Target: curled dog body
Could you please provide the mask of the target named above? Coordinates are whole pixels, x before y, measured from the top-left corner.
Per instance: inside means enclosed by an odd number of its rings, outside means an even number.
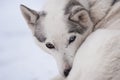
[[[21,11],[28,25],[32,32],[36,42],[40,47],[41,48],[54,57],[58,66],[59,71],[62,77],[65,78],[69,75],[69,71],[70,72],[73,65],[74,58],[78,49],[89,35],[95,30],[101,28],[101,23],[102,25],[104,21],[103,21],[106,15],[110,11],[112,6],[116,4],[116,2],[119,2],[119,0],[48,0],[48,1],[43,9],[43,11],[37,11],[29,8],[23,5],[21,5]]]

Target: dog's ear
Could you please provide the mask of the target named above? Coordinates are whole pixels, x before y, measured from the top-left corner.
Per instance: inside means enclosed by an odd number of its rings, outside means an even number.
[[[90,15],[89,17],[89,12],[88,11],[84,9],[79,9],[81,10],[76,10],[72,12],[69,18],[71,21],[78,23],[86,27],[91,25],[88,25],[92,23],[92,21]]]
[[[37,21],[40,17],[37,11],[35,11],[23,5],[20,5],[20,8],[23,15],[27,23],[32,30],[33,32],[35,25],[36,23],[37,25]]]

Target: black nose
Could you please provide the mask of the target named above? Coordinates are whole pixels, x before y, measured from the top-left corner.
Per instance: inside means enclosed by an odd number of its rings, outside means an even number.
[[[71,67],[70,69],[65,69],[64,72],[64,76],[67,77],[68,76],[70,71],[71,71]]]

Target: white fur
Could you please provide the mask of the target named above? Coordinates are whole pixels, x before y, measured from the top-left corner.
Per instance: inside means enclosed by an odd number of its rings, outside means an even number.
[[[77,53],[74,61],[73,68],[70,74],[66,80],[120,80],[120,63],[120,31],[118,30],[114,30],[100,29],[91,34],[82,45],[79,49]]]
[[[119,2],[113,6],[111,8],[111,4],[113,0],[76,0],[79,1],[81,3],[88,12],[86,11],[82,11],[76,14],[75,18],[79,19],[78,17],[82,15],[80,14],[84,14],[85,16],[85,23],[80,20],[79,23],[82,22],[81,24],[83,24],[88,27],[87,28],[86,32],[84,34],[72,33],[68,33],[68,24],[66,21],[70,15],[69,14],[67,15],[64,14],[65,7],[70,0],[48,0],[45,7],[44,8],[44,12],[47,14],[44,16],[40,16],[38,19],[38,15],[42,14],[41,13],[27,8],[23,6],[21,6],[21,10],[25,19],[27,22],[33,33],[35,35],[36,27],[39,28],[37,32],[41,35],[41,32],[46,37],[46,41],[43,43],[42,43],[35,37],[36,40],[38,45],[44,50],[46,51],[54,57],[57,62],[58,68],[60,73],[62,77],[57,77],[53,80],[57,79],[60,80],[64,78],[64,70],[67,69],[68,69],[73,66],[73,70],[72,70],[70,75],[69,75],[67,80],[87,80],[89,79],[94,80],[93,78],[97,76],[94,76],[98,70],[96,68],[99,68],[99,67],[98,64],[100,64],[103,59],[103,55],[108,53],[109,52],[105,53],[107,45],[107,40],[108,40],[108,44],[110,42],[108,39],[112,39],[116,35],[119,33],[117,31],[114,35],[113,32],[116,32],[114,31],[110,31],[114,29],[120,29],[120,8],[120,3]],[[95,32],[91,38],[91,40],[88,39],[85,44],[82,44],[83,48],[81,47],[76,55],[76,51],[86,38],[92,31],[94,27],[92,26],[95,25],[96,25],[94,30],[102,28],[109,29],[111,30],[109,31],[105,30],[106,31],[99,31]],[[77,37],[75,41],[71,44],[68,45],[69,38],[74,35]],[[45,45],[49,42],[55,46],[55,49],[48,49]],[[100,67],[101,70],[104,71],[104,70],[101,69],[107,69],[105,68],[104,68],[104,64],[107,64],[109,65],[109,61],[108,64],[105,59],[105,62],[102,67]],[[99,79],[99,77],[103,77],[101,75],[97,77],[98,79],[96,80],[101,80],[103,79]],[[96,52],[103,53],[100,55],[94,53],[98,53]],[[73,65],[73,62],[75,55],[77,56],[76,57]],[[91,44],[87,46],[85,49],[84,47],[87,44]],[[99,36],[103,39],[97,39],[98,38],[98,36]],[[89,46],[94,45],[93,49]],[[101,47],[101,46],[105,48],[99,49],[97,49]],[[118,40],[114,40],[113,39],[113,43],[116,41]],[[110,49],[114,48],[111,46],[110,45]],[[91,52],[92,53],[88,55],[88,53]],[[86,53],[84,54],[78,54],[80,53]],[[81,76],[81,78],[78,78],[78,76]],[[105,77],[105,79],[102,80],[108,80]],[[100,34],[104,35],[105,36],[101,36]],[[86,49],[87,47],[87,49],[89,52],[85,51],[87,50]],[[87,75],[90,73],[91,73],[91,75]],[[90,16],[87,14],[90,13]],[[117,48],[117,44],[115,47],[116,48]],[[106,41],[102,41],[105,39]],[[80,61],[80,65],[79,63],[78,61]],[[100,72],[100,74],[104,74],[102,73]],[[93,41],[93,42],[91,41],[92,39]],[[89,49],[90,47],[91,49],[91,50]],[[110,60],[109,57],[108,60]],[[95,67],[95,69],[91,69],[94,68]],[[119,41],[119,38],[117,38],[118,39]],[[98,42],[96,41],[97,40],[98,40]],[[104,44],[103,46],[101,45]],[[78,56],[81,55],[83,56]],[[94,67],[92,66],[95,65]],[[76,73],[78,74],[73,74]],[[84,70],[85,68],[85,72]]]
[[[120,2],[119,2],[114,5],[114,6],[110,8],[110,11],[103,20],[101,20],[96,26],[96,30],[97,28],[98,30],[91,34],[81,46],[80,48],[79,48],[74,61],[73,68],[70,74],[66,80],[120,80],[120,46],[120,12]],[[98,28],[106,28],[104,29],[100,29]]]
[[[114,29],[120,29],[120,1],[118,2],[113,6],[110,8],[110,10],[108,14],[106,14],[105,18],[104,18],[96,25],[96,29],[101,28]]]
[[[84,24],[87,29],[84,34],[73,33],[69,33],[69,28],[71,28],[67,25],[70,25],[67,23],[68,17],[70,15],[65,15],[65,8],[67,4],[70,0],[48,0],[45,7],[44,8],[44,12],[46,13],[46,17],[40,16],[41,17],[33,23],[31,25],[30,21],[31,22],[33,18],[36,19],[37,15],[33,13],[33,11],[23,6],[21,6],[21,10],[27,22],[33,33],[34,34],[36,30],[36,27],[40,27],[42,29],[38,29],[39,34],[43,33],[47,39],[46,40],[44,43],[42,43],[38,40],[36,38],[37,43],[40,47],[41,48],[46,51],[54,57],[57,63],[59,71],[62,76],[64,76],[64,72],[66,69],[70,69],[72,66],[75,54],[76,54],[77,49],[83,41],[92,30],[93,24],[91,20],[87,11],[81,11],[81,12],[77,14],[77,17],[85,13],[85,20],[87,20],[83,22],[81,21],[80,23]],[[46,46],[46,44],[49,42],[55,46],[55,49],[48,49]],[[75,39],[74,43],[69,44],[69,40],[71,36],[76,36],[76,41]],[[84,4],[84,5],[86,9],[88,8],[88,4],[83,1],[81,2],[86,4]],[[42,14],[40,13],[36,11],[34,12],[39,14],[36,14],[38,15]],[[84,0],[86,1],[88,0]],[[79,25],[78,27],[80,27]],[[81,5],[80,6],[81,8]]]

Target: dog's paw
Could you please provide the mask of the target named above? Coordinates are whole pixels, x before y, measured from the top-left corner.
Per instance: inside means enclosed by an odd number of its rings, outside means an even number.
[[[57,76],[51,79],[52,80],[64,80],[64,78],[60,76]]]

